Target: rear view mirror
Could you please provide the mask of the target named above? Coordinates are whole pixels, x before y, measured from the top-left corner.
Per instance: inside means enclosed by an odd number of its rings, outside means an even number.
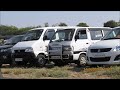
[[[75,41],[80,38],[79,37],[78,35],[75,35]]]
[[[45,36],[44,35],[43,40],[47,40],[47,36]]]

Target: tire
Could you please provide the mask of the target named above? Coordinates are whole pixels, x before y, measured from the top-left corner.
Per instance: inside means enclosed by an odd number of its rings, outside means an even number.
[[[39,67],[44,67],[47,61],[48,60],[46,60],[44,55],[38,55],[37,57],[36,66]]]
[[[85,54],[81,54],[79,57],[77,64],[79,66],[83,66],[81,67],[86,66],[87,62],[87,58]]]
[[[0,69],[2,67],[2,63],[0,61]]]

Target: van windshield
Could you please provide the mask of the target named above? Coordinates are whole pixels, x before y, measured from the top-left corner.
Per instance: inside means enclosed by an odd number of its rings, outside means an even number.
[[[117,39],[120,39],[120,28],[115,28],[117,29],[113,29],[108,33],[104,36],[102,40]]]
[[[32,30],[27,32],[23,38],[22,41],[26,41],[37,40],[39,39],[43,31],[43,29],[38,29],[40,30]]]
[[[75,29],[65,29],[61,30],[58,30],[54,35],[51,40],[51,42],[55,42],[66,41],[71,41],[74,33]]]

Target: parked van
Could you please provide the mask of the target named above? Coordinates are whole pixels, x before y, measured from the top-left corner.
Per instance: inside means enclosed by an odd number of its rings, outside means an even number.
[[[22,40],[23,41],[18,43],[12,48],[13,58],[13,63],[17,64],[17,65],[21,64],[25,64],[29,63],[34,65],[41,66],[41,67],[45,65],[46,61],[47,60],[44,60],[46,56],[47,52],[47,46],[49,42],[49,41],[55,32],[59,29],[65,28],[63,27],[44,27],[42,28],[36,28],[31,30],[26,33]]]
[[[110,28],[106,27],[68,27],[68,28],[60,30],[59,30],[55,33],[50,41],[48,48],[48,60],[52,61],[57,65],[61,65],[66,64],[72,62],[76,63],[77,65],[82,66],[86,65],[86,54],[87,50],[90,45],[95,43],[99,41],[105,34],[111,30]]]
[[[101,41],[98,42],[93,45],[90,46],[87,53],[88,57],[88,62],[86,62],[90,65],[94,65],[95,63],[95,65],[99,64],[97,65],[102,64],[120,64],[120,27],[118,27],[113,29],[103,37]]]

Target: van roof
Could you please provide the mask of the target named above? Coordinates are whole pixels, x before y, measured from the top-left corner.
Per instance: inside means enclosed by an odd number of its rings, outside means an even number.
[[[46,27],[36,28],[30,29],[32,30],[43,29],[49,29],[54,28],[52,29],[61,28],[67,28],[65,26],[63,27]]]
[[[52,28],[54,29],[59,28],[57,29],[62,28],[106,28],[110,29],[110,27],[85,27],[73,26],[60,26],[62,27],[58,26],[56,27],[46,27],[36,28],[30,29],[32,30],[45,29],[46,28],[47,29],[51,29]]]
[[[116,27],[112,29],[120,28],[120,26]]]

